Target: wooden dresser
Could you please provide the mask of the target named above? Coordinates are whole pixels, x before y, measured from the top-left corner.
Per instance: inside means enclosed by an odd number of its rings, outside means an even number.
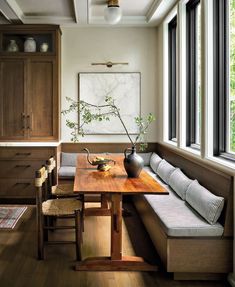
[[[35,196],[34,181],[35,171],[39,168],[44,164],[46,159],[52,155],[56,157],[57,153],[58,147],[0,147],[0,199],[1,203],[35,203]]]

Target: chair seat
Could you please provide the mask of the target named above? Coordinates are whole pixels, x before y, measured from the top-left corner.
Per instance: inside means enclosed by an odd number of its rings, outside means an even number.
[[[75,195],[73,191],[73,184],[59,184],[61,185],[52,186],[51,191],[52,195],[59,196],[73,196]]]
[[[71,199],[66,198],[64,199],[50,199],[42,203],[42,213],[47,216],[57,216],[70,215],[74,215],[74,211],[77,210],[82,210],[82,203],[81,201],[76,199],[77,198]]]

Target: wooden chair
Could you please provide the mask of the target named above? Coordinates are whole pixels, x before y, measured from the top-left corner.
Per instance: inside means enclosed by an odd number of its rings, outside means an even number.
[[[44,246],[51,244],[76,244],[76,256],[77,260],[81,260],[82,225],[83,226],[82,222],[83,218],[81,214],[82,212],[82,202],[76,198],[45,199],[47,191],[47,186],[48,180],[47,171],[45,167],[43,167],[35,172],[35,178],[36,195],[37,217],[38,251],[38,259],[44,259]],[[48,230],[55,230],[57,229],[75,229],[75,241],[49,241],[49,237]],[[74,218],[75,225],[71,226],[53,226],[48,223],[50,218]]]
[[[48,174],[48,193],[49,197],[55,198],[64,197],[78,197],[79,195],[80,199],[82,199],[81,196],[82,195],[74,194],[73,189],[73,183],[59,184],[55,174],[56,162],[53,156],[46,161],[46,166]]]
[[[81,213],[82,219],[82,229],[84,232],[84,210],[85,206],[84,199],[84,195],[82,194],[75,194],[73,191],[73,183],[62,184],[58,184],[58,181],[55,174],[56,162],[53,156],[51,156],[46,162],[46,167],[48,175],[48,183],[47,194],[48,198],[70,198],[74,197],[80,200],[82,204],[82,209]]]

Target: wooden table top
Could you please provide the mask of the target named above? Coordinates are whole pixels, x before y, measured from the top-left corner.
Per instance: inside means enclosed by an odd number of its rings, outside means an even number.
[[[116,161],[116,165],[112,167],[109,171],[103,172],[97,170],[96,166],[91,166],[87,161],[85,154],[78,155],[74,186],[74,192],[85,193],[112,193],[135,194],[141,193],[150,194],[168,194],[167,190],[150,176],[146,171],[142,170],[138,178],[128,178],[123,165],[123,161],[124,157],[119,155],[112,154],[104,157],[113,159]]]

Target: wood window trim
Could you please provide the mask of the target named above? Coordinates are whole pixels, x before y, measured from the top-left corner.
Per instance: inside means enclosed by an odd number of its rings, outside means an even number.
[[[215,1],[214,6],[213,17],[214,35],[214,56],[213,60],[214,64],[214,107],[213,105],[214,114],[213,123],[214,121],[213,132],[214,136],[213,141],[213,155],[228,160],[235,162],[235,155],[231,153],[227,152],[227,132],[228,134],[227,125],[227,102],[229,99],[229,55],[228,51],[229,43],[229,23],[228,10],[229,0],[221,0],[219,1]]]

